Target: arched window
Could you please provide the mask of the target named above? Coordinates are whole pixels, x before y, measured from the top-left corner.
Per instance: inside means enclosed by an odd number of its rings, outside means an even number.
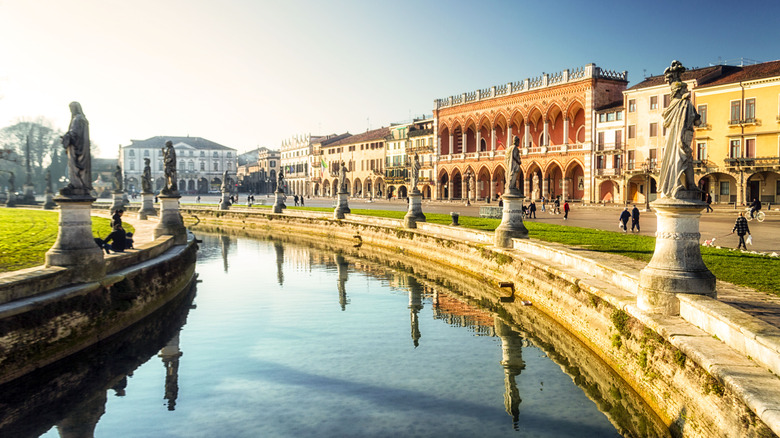
[[[201,171],[205,171],[205,161],[201,161],[200,164],[200,169]]]
[[[200,151],[200,157],[205,157],[205,151]]]
[[[215,151],[213,153],[213,158],[218,158],[218,153],[219,152]]]
[[[131,149],[129,152],[129,156],[131,157],[135,157],[135,151]]]
[[[188,163],[188,170],[193,171],[194,169],[194,161],[190,160]]]
[[[215,161],[213,163],[213,171],[219,171],[219,162]]]
[[[146,150],[144,152],[144,157],[149,157],[149,152],[150,151]]]
[[[129,170],[135,170],[135,164],[134,166],[135,162],[134,161],[130,161],[129,164]]]
[[[182,159],[179,163],[179,169],[185,169],[185,163]]]

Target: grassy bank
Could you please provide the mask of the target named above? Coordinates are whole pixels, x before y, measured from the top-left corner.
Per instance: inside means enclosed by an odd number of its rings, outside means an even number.
[[[45,254],[53,245],[57,238],[59,213],[55,211],[1,208],[0,213],[0,272],[5,272],[37,266],[44,264]],[[106,218],[92,217],[93,236],[105,238],[110,232],[110,220]],[[128,224],[124,224],[126,231],[134,231],[133,227]]]

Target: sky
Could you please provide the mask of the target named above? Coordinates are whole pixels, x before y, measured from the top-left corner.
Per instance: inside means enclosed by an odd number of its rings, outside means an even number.
[[[433,113],[433,100],[593,63],[606,70],[627,71],[631,86],[647,75],[659,75],[676,58],[687,67],[703,67],[722,61],[744,58],[762,62],[780,59],[780,2],[775,0],[730,2],[720,1],[542,1],[310,0],[0,0],[0,128],[40,117],[50,120],[57,129],[66,130],[70,117],[68,102],[79,101],[90,123],[92,141],[98,145],[100,157],[117,157],[117,146],[159,135],[202,137],[244,152],[259,147],[279,149],[283,140],[304,134],[358,133]]]

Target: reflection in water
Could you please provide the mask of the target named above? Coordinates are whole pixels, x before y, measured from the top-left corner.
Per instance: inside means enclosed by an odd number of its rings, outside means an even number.
[[[342,311],[346,311],[346,306],[349,302],[344,284],[348,281],[348,272],[349,264],[341,254],[338,253],[334,255],[337,271],[337,287],[339,298],[339,303]]]
[[[230,245],[230,237],[226,235],[222,235],[220,238],[220,244],[223,261],[223,268],[225,273],[227,273],[229,268],[228,261],[228,256]]]
[[[133,371],[152,357],[167,343],[171,345],[184,324],[195,294],[194,282],[192,287],[134,326],[81,352],[1,386],[0,417],[0,437],[38,437],[54,426],[61,438],[81,438],[94,436],[96,426],[105,412],[109,390],[117,397],[126,396],[127,377],[133,375]]]
[[[281,287],[284,283],[284,274],[283,270],[284,264],[284,247],[281,242],[274,242],[274,249],[276,254],[277,276],[277,282]]]
[[[179,359],[183,354],[179,347],[179,333],[177,332],[174,336],[162,349],[158,355],[161,358],[166,370],[165,383],[165,392],[164,399],[168,401],[168,410],[171,411],[175,410],[176,401],[178,394],[178,379]]]
[[[415,348],[419,346],[419,340],[421,336],[419,325],[419,312],[423,309],[422,298],[424,286],[413,277],[409,276],[407,282],[409,290],[409,303],[411,326],[411,335]]]
[[[515,430],[519,430],[519,406],[522,400],[520,394],[516,381],[516,377],[520,375],[521,371],[525,368],[525,363],[522,355],[523,339],[520,334],[512,330],[509,325],[499,318],[495,317],[495,327],[497,336],[501,339],[502,351],[502,359],[501,364],[504,369],[505,381],[505,390],[504,401],[506,412],[511,416]]]

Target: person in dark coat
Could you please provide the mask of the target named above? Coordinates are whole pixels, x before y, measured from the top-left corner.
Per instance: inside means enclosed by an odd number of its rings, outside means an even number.
[[[711,206],[712,201],[712,197],[710,193],[707,193],[706,196],[705,201],[707,205],[706,206],[706,212],[712,212],[714,211]]]
[[[619,221],[621,222],[621,228],[623,229],[624,233],[627,232],[627,225],[628,221],[631,217],[631,213],[628,211],[628,207],[626,207],[619,217]]]
[[[531,201],[530,205],[529,206],[529,218],[536,218],[536,206],[534,201]]]
[[[126,235],[125,231],[121,225],[114,227],[113,231],[111,232],[103,242],[103,246],[107,253],[111,250],[115,252],[124,252],[126,245]]]
[[[740,212],[737,218],[733,229],[732,230],[731,234],[734,234],[735,230],[739,237],[739,241],[737,249],[743,248],[747,250],[744,236],[746,234],[750,235],[750,231],[748,225],[747,219],[744,217],[744,213]]]
[[[637,208],[635,204],[631,212],[632,228],[632,232],[634,232],[635,227],[637,232],[640,232],[640,228],[639,221],[640,213],[638,208]]]
[[[751,219],[754,218],[755,211],[756,212],[761,210],[761,202],[754,198],[753,203],[752,201],[751,206],[750,213]]]

